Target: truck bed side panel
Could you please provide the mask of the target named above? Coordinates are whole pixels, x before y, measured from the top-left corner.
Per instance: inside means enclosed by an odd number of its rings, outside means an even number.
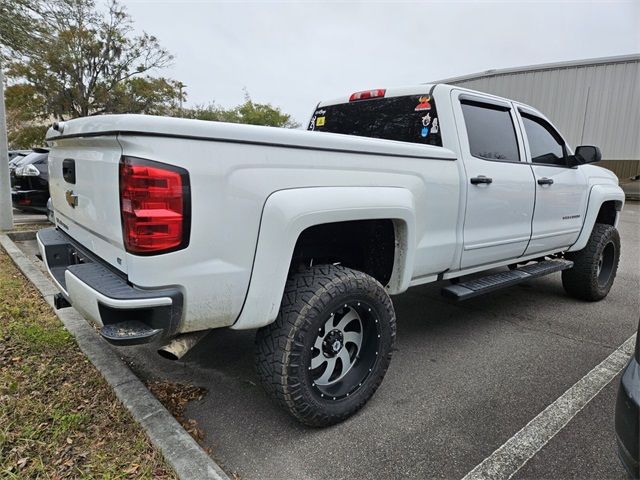
[[[416,202],[415,263],[409,266],[411,277],[437,273],[451,267],[455,251],[459,188],[458,166],[451,152],[441,149],[449,159],[436,159],[379,155],[244,143],[123,134],[118,137],[124,154],[185,167],[190,173],[192,215],[190,244],[187,249],[163,255],[147,257],[127,255],[129,280],[136,285],[147,288],[166,286],[168,277],[173,284],[184,289],[187,324],[180,330],[187,331],[232,325],[242,310],[252,273],[255,252],[265,201],[275,192],[293,188],[375,186],[404,188],[410,191]],[[319,195],[317,202],[321,206],[324,200]],[[271,245],[274,250],[285,245]]]

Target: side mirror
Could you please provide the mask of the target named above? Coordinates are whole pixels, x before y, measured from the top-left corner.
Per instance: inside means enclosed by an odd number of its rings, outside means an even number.
[[[599,148],[595,146],[586,145],[584,146],[579,146],[576,148],[575,155],[576,159],[579,163],[577,164],[582,164],[595,163],[600,161],[602,157],[601,152]]]

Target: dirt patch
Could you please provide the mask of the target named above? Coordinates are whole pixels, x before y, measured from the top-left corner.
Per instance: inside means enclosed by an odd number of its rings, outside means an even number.
[[[203,432],[198,426],[195,420],[184,418],[184,411],[188,403],[195,400],[201,400],[206,393],[206,389],[195,386],[165,381],[151,381],[146,384],[149,389],[167,409],[181,424],[189,434],[201,444],[204,436]]]
[[[14,232],[37,231],[44,228],[53,227],[53,224],[46,222],[42,223],[26,223],[16,224],[13,229],[9,233]]]

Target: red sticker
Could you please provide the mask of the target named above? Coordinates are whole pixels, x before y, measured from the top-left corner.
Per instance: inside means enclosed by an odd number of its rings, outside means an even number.
[[[430,100],[431,100],[430,96],[424,96],[419,98],[419,104],[415,107],[415,111],[426,111],[431,109],[431,107]]]

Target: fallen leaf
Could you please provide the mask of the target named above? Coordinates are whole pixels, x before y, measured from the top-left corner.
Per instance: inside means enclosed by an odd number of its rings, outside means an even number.
[[[132,474],[134,473],[138,470],[139,466],[140,465],[134,464],[131,465],[131,466],[123,471],[123,473],[128,474]]]

